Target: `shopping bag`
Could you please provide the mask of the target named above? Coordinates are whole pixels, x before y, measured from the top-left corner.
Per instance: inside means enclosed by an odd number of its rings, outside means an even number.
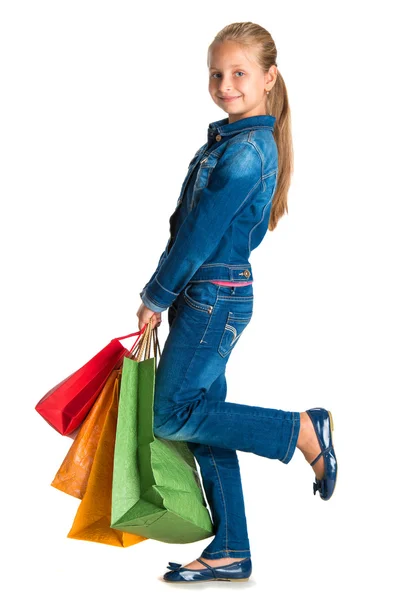
[[[103,388],[78,431],[77,435],[53,480],[51,484],[54,487],[77,498],[82,499],[86,490],[89,476],[95,455],[99,442],[113,399],[113,392],[116,378],[120,372],[116,368],[112,371]]]
[[[112,370],[124,356],[129,354],[138,342],[139,337],[135,342],[129,351],[118,341],[132,336],[140,336],[141,332],[137,332],[112,339],[107,345],[84,365],[47,392],[35,406],[36,411],[54,428],[63,435],[71,434],[82,423],[103,387]]]
[[[142,535],[155,540],[171,543],[189,543],[213,536],[213,527],[199,478],[194,457],[185,442],[168,440],[156,438],[153,433],[153,408],[156,366],[157,327],[150,330],[149,324],[133,355],[123,358],[114,458],[111,524],[113,528]],[[151,335],[154,339],[154,357],[149,357]],[[145,360],[140,359],[145,349]]]
[[[113,460],[120,386],[121,368],[111,375],[114,381],[110,396],[111,396],[105,420],[90,472],[85,493],[80,503],[74,520],[67,537],[74,539],[90,541],[117,546],[128,547],[143,541],[148,538],[137,534],[118,531],[111,528],[111,504]]]

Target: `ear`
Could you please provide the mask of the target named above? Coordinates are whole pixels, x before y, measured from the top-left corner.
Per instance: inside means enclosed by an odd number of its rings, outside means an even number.
[[[271,65],[271,66],[268,71],[265,72],[266,76],[265,85],[274,84],[269,86],[269,90],[272,89],[273,85],[275,84],[277,77],[278,73],[278,69],[275,65]]]

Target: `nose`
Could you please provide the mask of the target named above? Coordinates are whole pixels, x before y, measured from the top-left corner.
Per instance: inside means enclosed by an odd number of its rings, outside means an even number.
[[[233,87],[230,79],[228,75],[227,77],[222,77],[222,78],[218,87],[219,91],[219,92],[224,93],[230,94],[233,88]]]

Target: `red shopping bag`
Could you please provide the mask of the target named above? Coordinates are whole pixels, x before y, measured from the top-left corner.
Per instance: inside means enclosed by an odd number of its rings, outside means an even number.
[[[145,324],[142,330],[125,336],[114,338],[98,353],[79,369],[49,390],[35,406],[35,410],[55,429],[63,435],[68,435],[79,427],[88,413],[105,384],[113,369],[119,367],[123,360],[124,356],[131,354],[146,326]],[[130,350],[126,349],[119,340],[134,336],[138,336]]]

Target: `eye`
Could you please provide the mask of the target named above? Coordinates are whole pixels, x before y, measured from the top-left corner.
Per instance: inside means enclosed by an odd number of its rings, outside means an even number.
[[[215,78],[215,75],[220,75],[219,73],[215,73],[211,75],[211,78]],[[241,71],[238,71],[234,73],[242,73],[240,74],[245,75],[245,73]]]

